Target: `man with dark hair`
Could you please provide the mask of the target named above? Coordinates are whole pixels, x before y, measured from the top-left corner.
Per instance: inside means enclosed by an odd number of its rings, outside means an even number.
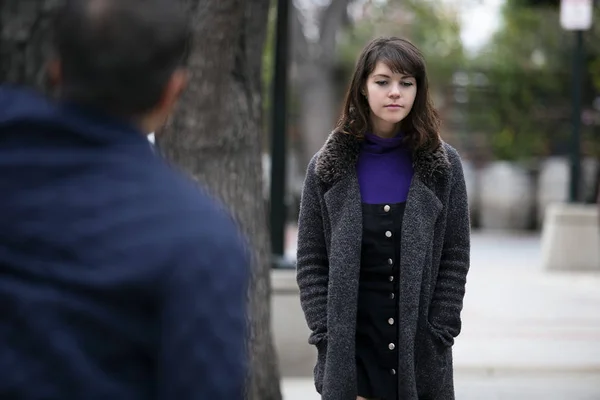
[[[142,0],[89,0],[85,1],[71,1],[56,21],[55,30],[56,49],[60,57],[61,83],[62,97],[78,103],[102,109],[117,115],[129,116],[144,115],[160,106],[160,101],[176,99],[183,86],[186,73],[180,68],[186,62],[189,38],[191,34],[189,25],[177,6],[177,1],[153,1],[151,5]]]
[[[57,89],[58,99],[50,99],[23,88],[0,87],[0,399],[160,399],[179,400],[194,399],[241,400],[246,371],[246,301],[250,259],[233,219],[196,184],[172,170],[153,152],[145,136],[165,123],[186,85],[185,61],[191,29],[184,13],[170,0],[71,0],[58,12],[55,31],[56,57],[49,64],[49,76]]]

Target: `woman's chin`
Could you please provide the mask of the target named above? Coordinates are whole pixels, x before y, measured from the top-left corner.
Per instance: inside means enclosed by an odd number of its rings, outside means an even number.
[[[404,119],[402,118],[386,118],[384,121],[389,124],[390,124],[394,125],[399,123]]]

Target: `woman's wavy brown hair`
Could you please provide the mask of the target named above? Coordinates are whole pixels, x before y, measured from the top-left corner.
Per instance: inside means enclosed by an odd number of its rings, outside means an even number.
[[[344,133],[361,137],[371,129],[370,118],[371,111],[367,99],[362,93],[366,86],[366,82],[378,62],[384,62],[393,72],[415,77],[417,84],[417,92],[413,107],[405,119],[401,121],[400,129],[404,136],[407,144],[413,152],[422,151],[435,151],[441,144],[439,132],[440,122],[438,114],[433,105],[429,95],[428,82],[424,58],[419,49],[407,40],[395,37],[374,39],[364,48],[359,57],[352,79],[351,83],[346,95],[342,112],[336,126],[336,130]]]

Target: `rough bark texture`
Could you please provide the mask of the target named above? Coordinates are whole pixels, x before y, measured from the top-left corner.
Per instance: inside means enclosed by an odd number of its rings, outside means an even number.
[[[271,334],[270,297],[270,252],[264,205],[262,199],[261,144],[261,61],[266,32],[269,0],[189,0],[188,4],[193,21],[195,39],[190,64],[192,75],[189,87],[170,125],[158,135],[158,146],[167,157],[203,183],[228,205],[248,238],[253,250],[253,277],[249,292],[249,346],[251,370],[247,387],[247,398],[251,400],[281,400],[277,362]]]
[[[51,13],[56,7],[60,0],[0,0],[0,83],[7,83],[22,84],[35,87],[42,90],[47,90],[47,84],[45,70],[45,62],[51,51],[50,31]]]

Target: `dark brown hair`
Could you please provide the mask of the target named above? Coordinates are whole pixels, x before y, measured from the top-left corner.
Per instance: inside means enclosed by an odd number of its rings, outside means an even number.
[[[430,98],[424,58],[420,50],[407,40],[395,37],[374,39],[364,48],[359,57],[344,103],[343,110],[336,126],[337,131],[361,137],[371,128],[370,121],[370,109],[368,101],[362,93],[366,85],[366,81],[378,62],[384,62],[393,72],[415,77],[417,84],[417,93],[412,109],[405,119],[401,121],[401,130],[406,137],[406,141],[413,152],[424,150],[432,151],[438,148],[441,143],[439,132],[440,120]]]
[[[185,9],[168,0],[66,0],[55,16],[54,36],[56,50],[62,66],[61,92],[64,99],[97,108],[103,111],[127,117],[138,116],[154,108],[159,101],[166,85],[175,70],[185,65],[192,31]]]

